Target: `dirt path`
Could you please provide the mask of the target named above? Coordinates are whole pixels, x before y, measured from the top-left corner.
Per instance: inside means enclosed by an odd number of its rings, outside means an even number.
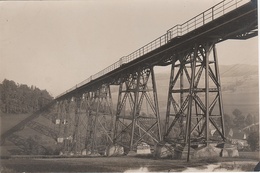
[[[201,170],[206,169],[213,163],[205,163],[205,160],[203,161],[194,160],[188,163],[184,160],[173,160],[169,159],[157,160],[150,158],[142,158],[126,156],[120,157],[95,157],[87,158],[21,158],[1,159],[1,166],[20,172],[123,172],[131,170],[136,170],[150,172],[167,172],[169,171],[174,172],[178,172],[182,171],[187,170],[187,168],[199,169]],[[225,160],[231,162],[232,158]],[[251,170],[253,166],[252,166],[247,169]],[[253,161],[254,163],[257,163],[257,161]]]
[[[162,171],[168,168],[184,169],[186,167],[174,165],[171,160],[163,160],[165,161],[159,160],[147,159],[128,157],[112,157],[110,158],[98,157],[96,158],[62,158],[56,159],[58,158],[48,159],[14,159],[2,160],[2,165],[8,168],[14,169],[15,171],[24,172],[83,172],[123,172],[127,170],[135,170],[146,167],[150,171]]]

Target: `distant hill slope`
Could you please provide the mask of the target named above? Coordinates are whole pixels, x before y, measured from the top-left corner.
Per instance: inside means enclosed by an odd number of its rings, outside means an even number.
[[[258,65],[250,65],[240,64],[237,64],[233,65],[220,65],[220,73],[221,77],[232,77],[243,76],[258,75]]]
[[[259,82],[258,69],[258,65],[246,65],[238,64],[236,65],[220,65],[220,72],[224,107],[224,112],[231,115],[234,109],[239,109],[246,115],[249,113],[257,117],[259,116],[259,102],[258,98],[259,92],[258,80]],[[157,85],[159,102],[161,115],[165,116],[166,107],[169,82],[169,78],[170,72],[160,73],[156,74],[156,81]]]
[[[237,109],[241,110],[244,115],[251,114],[258,118],[259,114],[259,102],[258,98],[259,92],[259,88],[258,83],[259,79],[258,72],[258,65],[247,65],[237,64],[235,65],[220,65],[220,75],[221,79],[222,91],[224,107],[224,113],[232,115],[233,110],[237,108]],[[170,67],[169,70],[163,72],[155,71],[158,96],[160,112],[162,118],[165,117],[166,106],[168,94],[169,81],[170,75]],[[116,108],[118,89],[118,87],[112,87],[112,96],[115,109]]]

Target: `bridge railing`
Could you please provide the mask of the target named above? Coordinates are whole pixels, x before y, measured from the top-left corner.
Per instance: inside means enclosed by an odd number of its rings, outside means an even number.
[[[167,35],[165,34],[163,35],[149,43],[139,49],[124,57],[123,58],[123,62],[126,63],[127,63],[148,53],[164,45],[168,42]]]
[[[174,38],[182,36],[208,23],[214,20],[235,9],[251,1],[249,0],[224,0],[205,11],[196,16],[182,24],[180,24],[176,25],[168,30],[166,34],[163,35],[130,54],[121,58],[116,62],[109,66],[103,70],[91,76],[87,79],[81,82],[75,86],[64,92],[56,97],[57,98],[61,97],[61,96],[74,90],[77,88],[82,86],[118,68],[122,65],[130,62],[156,49],[166,44],[171,40]]]
[[[167,31],[168,39],[169,40],[170,40],[176,37],[182,36],[216,19],[233,10],[251,1],[249,0],[226,0],[219,3],[205,11],[196,16],[191,19],[180,25],[177,25],[171,28]]]

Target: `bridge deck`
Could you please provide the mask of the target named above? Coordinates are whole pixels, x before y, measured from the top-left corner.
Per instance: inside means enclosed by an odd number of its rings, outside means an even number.
[[[180,25],[177,25],[167,31],[167,33],[158,38],[132,53],[127,56],[121,58],[121,59],[105,69],[92,76],[56,97],[56,100],[61,100],[76,94],[82,94],[87,91],[91,91],[93,87],[105,83],[118,85],[121,73],[134,73],[138,67],[144,68],[148,66],[165,66],[171,64],[171,55],[174,53],[179,53],[195,44],[209,42],[214,42],[216,43],[224,41],[228,39],[246,39],[257,35],[257,0],[226,0],[219,3],[207,10],[184,23]]]

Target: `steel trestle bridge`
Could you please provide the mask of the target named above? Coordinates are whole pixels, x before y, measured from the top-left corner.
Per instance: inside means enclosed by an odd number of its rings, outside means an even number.
[[[94,154],[104,150],[108,145],[116,145],[123,146],[126,152],[136,151],[137,146],[143,141],[153,147],[166,144],[170,144],[175,157],[180,158],[177,152],[182,153],[185,147],[188,149],[187,160],[189,160],[191,149],[200,146],[207,146],[213,143],[222,143],[226,141],[224,129],[222,94],[217,53],[215,45],[229,39],[243,40],[258,36],[257,9],[257,0],[224,0],[182,24],[178,24],[171,28],[163,35],[130,54],[119,59],[118,61],[66,91],[55,98],[51,105],[55,112],[55,121],[57,134],[59,142],[63,144],[63,151],[78,153],[84,149],[89,153]],[[154,66],[167,66],[171,64],[171,71],[168,92],[166,115],[166,120],[162,129],[160,119],[156,83],[154,71]],[[116,84],[119,88],[116,108],[113,107],[110,86]],[[28,124],[39,129],[40,125],[29,123],[32,117],[18,126],[24,126]],[[8,138],[12,130],[1,136]],[[45,133],[54,134],[45,129]],[[212,128],[217,133],[211,134]]]

